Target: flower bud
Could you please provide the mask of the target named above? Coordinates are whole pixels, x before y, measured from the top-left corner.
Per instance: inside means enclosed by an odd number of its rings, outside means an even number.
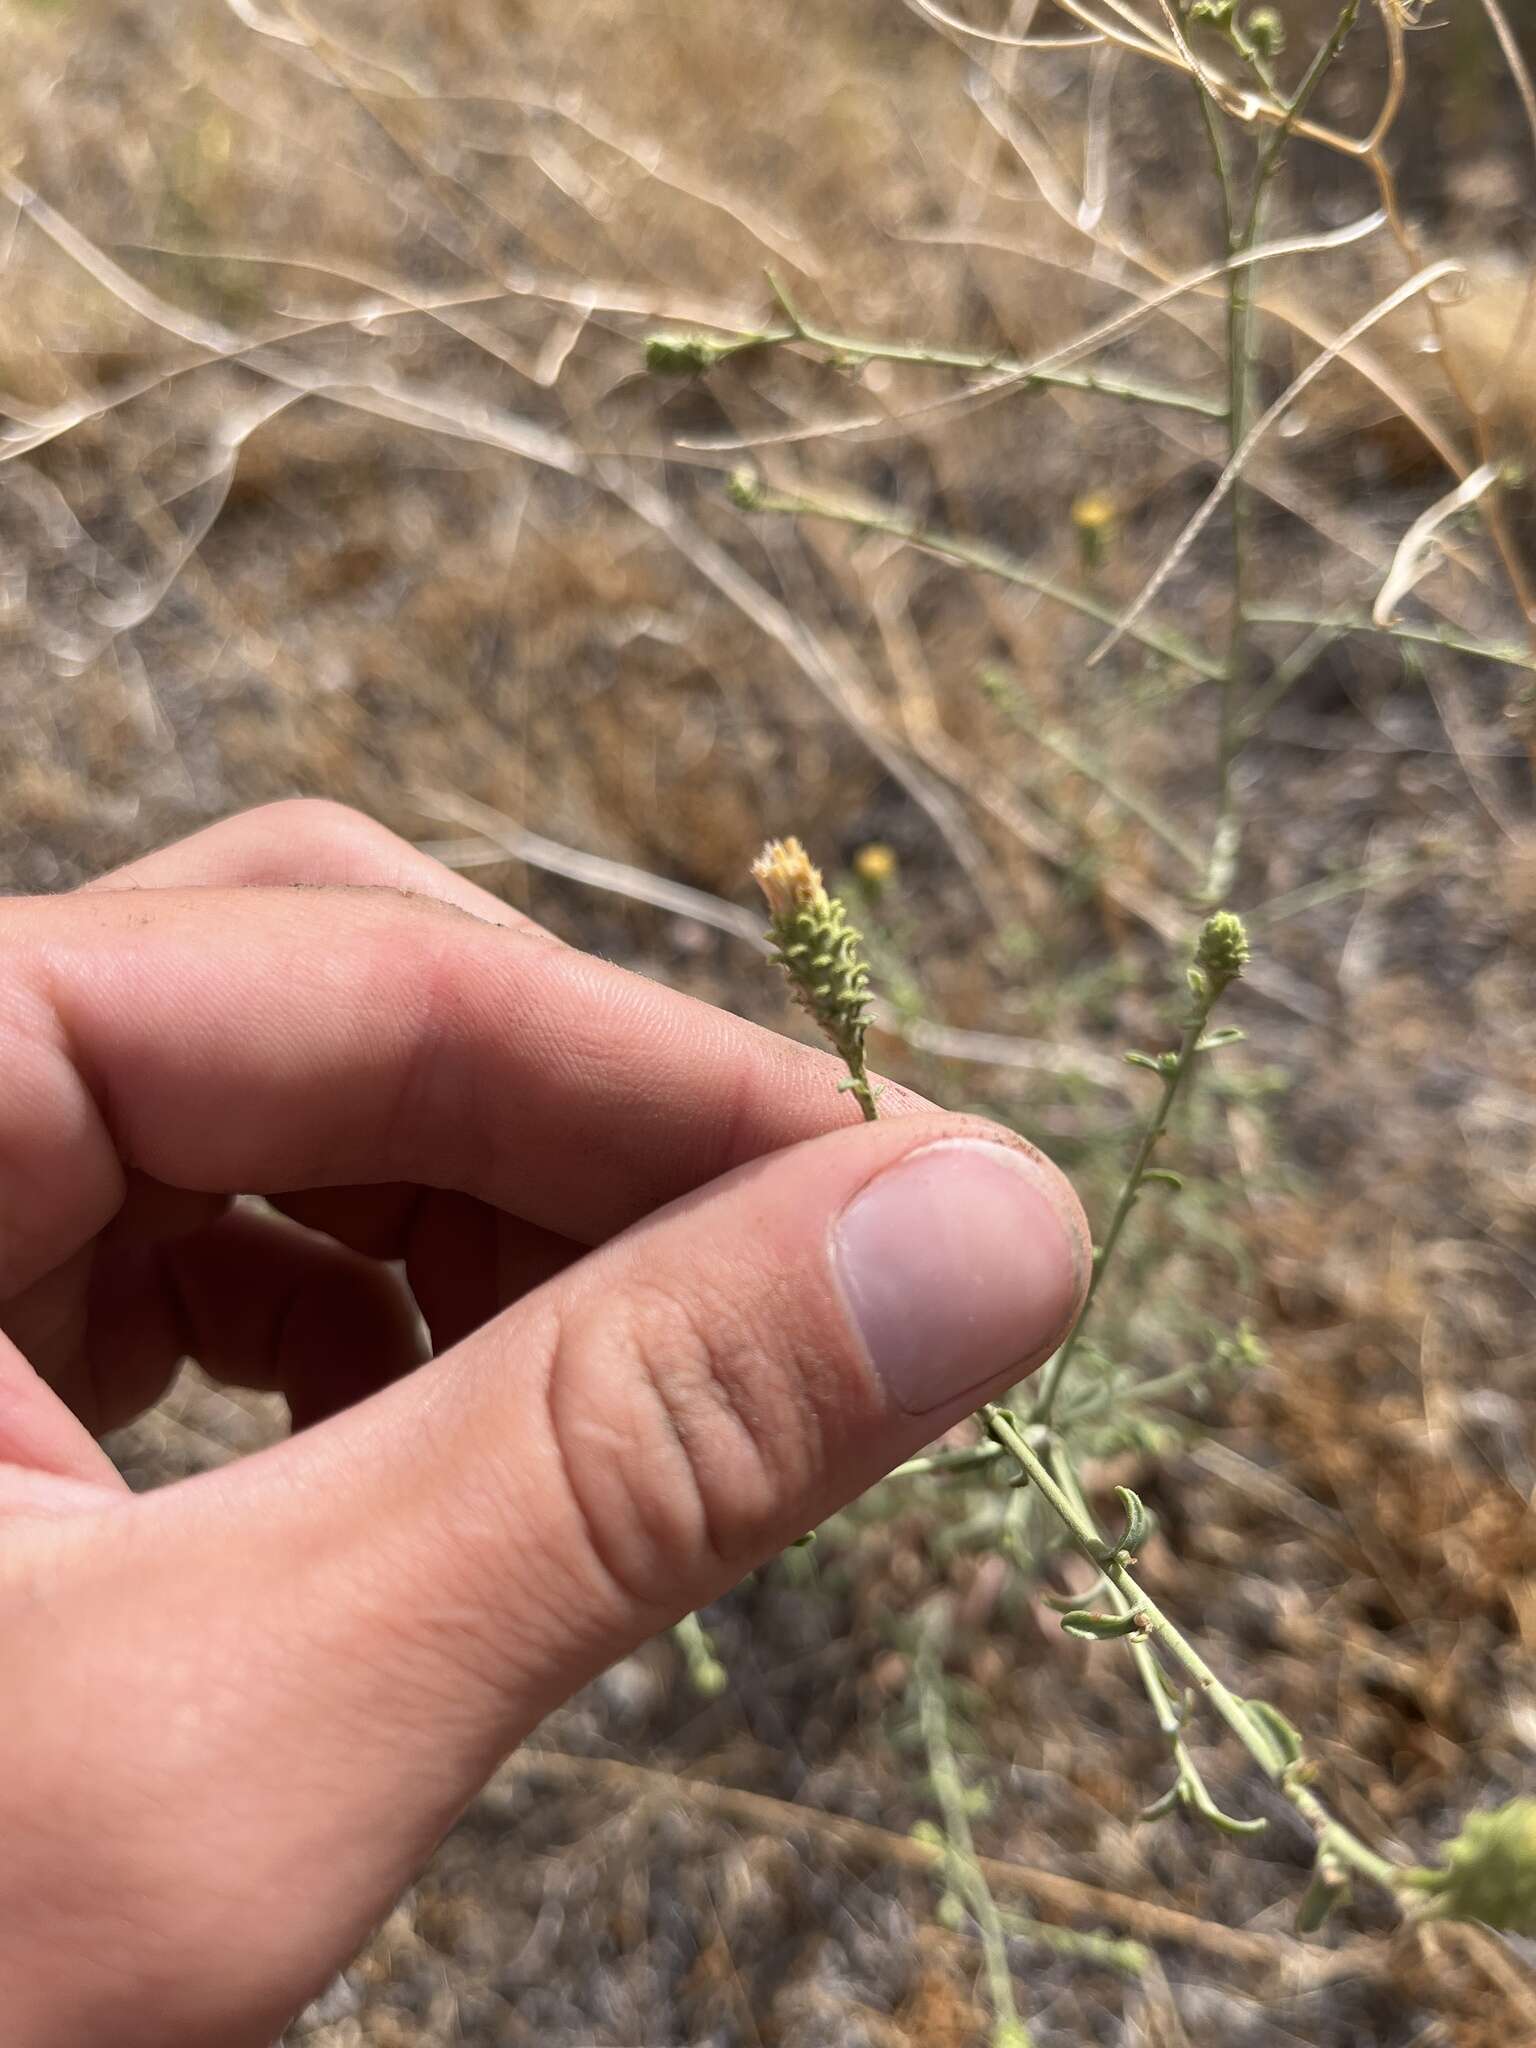
[[[1250,47],[1259,58],[1267,60],[1278,56],[1284,50],[1286,39],[1285,23],[1279,13],[1274,7],[1258,7],[1248,15],[1243,25]]]
[[[1195,953],[1195,966],[1206,978],[1212,997],[1219,996],[1243,971],[1250,959],[1250,950],[1245,928],[1240,918],[1235,913],[1220,911],[1210,917],[1201,931]]]
[[[747,511],[760,509],[764,501],[765,489],[762,478],[753,468],[742,466],[733,470],[726,484],[727,497],[739,509]]]
[[[768,842],[751,869],[767,901],[771,918],[768,934],[797,1001],[817,1023],[855,1075],[862,1074],[867,1011],[870,1001],[867,966],[860,953],[860,934],[849,924],[843,903],[826,892],[823,879],[797,838]]]
[[[1071,507],[1070,516],[1084,569],[1090,572],[1101,565],[1109,553],[1117,524],[1117,511],[1113,500],[1104,492],[1094,491],[1079,497]]]
[[[1437,1917],[1477,1921],[1498,1931],[1536,1936],[1536,1797],[1516,1799],[1495,1810],[1469,1815],[1457,1837],[1446,1848],[1444,1869],[1425,1872],[1417,1881],[1430,1895],[1429,1912]]]
[[[647,369],[656,375],[685,376],[701,374],[714,366],[722,352],[721,345],[704,336],[684,334],[653,334],[645,341],[645,360]]]

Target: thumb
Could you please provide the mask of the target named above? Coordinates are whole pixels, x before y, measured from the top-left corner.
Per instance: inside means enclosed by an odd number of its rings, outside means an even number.
[[[1062,1338],[1086,1278],[1090,1246],[1078,1203],[1060,1174],[1022,1141],[979,1120],[931,1116],[837,1132],[748,1165],[652,1216],[527,1299],[400,1390],[398,1414],[358,1414],[355,1425],[367,1447],[349,1504],[331,1481],[321,1524],[380,1527],[381,1486],[402,1555],[394,1609],[397,1632],[420,1640],[429,1670],[444,1658],[482,1704],[488,1762],[569,1691],[649,1635],[719,1594],[1003,1386],[1035,1368]],[[443,1621],[446,1595],[466,1634],[457,1647]]]
[[[83,1623],[96,1685],[110,1683],[144,1807],[174,1814],[180,1841],[198,1838],[200,1810],[220,1847],[220,1897],[236,1871],[251,1906],[219,1981],[222,2000],[257,1968],[275,1927],[286,1928],[297,1996],[347,1956],[506,1750],[576,1686],[669,1621],[707,1601],[1048,1354],[1069,1324],[1087,1277],[1089,1240],[1075,1199],[1058,1172],[1011,1134],[973,1119],[922,1115],[839,1131],[745,1166],[627,1231],[407,1380],[279,1448],[115,1511],[130,1533],[95,1564],[94,1611]]]

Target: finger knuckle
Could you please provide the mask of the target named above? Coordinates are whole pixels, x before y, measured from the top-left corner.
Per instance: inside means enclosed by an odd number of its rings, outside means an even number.
[[[690,1277],[685,1286],[650,1275],[613,1296],[587,1302],[565,1318],[550,1375],[550,1419],[567,1479],[598,1559],[631,1597],[665,1601],[672,1589],[734,1576],[756,1560],[785,1503],[804,1493],[820,1457],[820,1429],[794,1361],[775,1356],[776,1347],[725,1293]]]

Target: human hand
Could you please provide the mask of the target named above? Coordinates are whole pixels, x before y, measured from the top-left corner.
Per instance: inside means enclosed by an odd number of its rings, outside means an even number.
[[[1061,1176],[1009,1133],[887,1090],[885,1121],[856,1125],[831,1060],[568,948],[373,824],[328,805],[282,804],[226,823],[66,897],[0,903],[0,1522],[0,1840],[0,2030],[13,2048],[261,2048],[352,1954],[497,1762],[551,1707],[632,1646],[721,1591],[1052,1350],[1079,1301],[1089,1259],[1081,1213]],[[153,1402],[185,1354],[221,1380],[283,1392],[300,1433],[273,1449],[143,1497],[130,1494],[92,1438]]]

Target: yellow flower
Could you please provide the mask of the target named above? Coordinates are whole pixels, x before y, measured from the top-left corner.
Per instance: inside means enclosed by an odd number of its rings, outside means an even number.
[[[879,888],[893,880],[898,872],[898,860],[895,851],[884,842],[870,842],[860,847],[853,857],[853,868],[859,879],[868,886]]]
[[[1118,509],[1113,499],[1104,492],[1091,492],[1078,498],[1071,507],[1070,517],[1085,570],[1092,571],[1103,563],[1115,538],[1118,520]]]
[[[1078,498],[1071,509],[1072,524],[1082,533],[1093,533],[1101,537],[1114,525],[1117,514],[1113,500],[1106,493],[1094,492]]]

